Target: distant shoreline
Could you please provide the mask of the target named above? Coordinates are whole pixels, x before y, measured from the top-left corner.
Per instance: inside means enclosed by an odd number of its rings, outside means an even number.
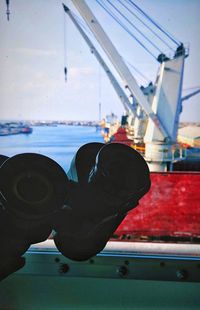
[[[11,124],[16,123],[14,124],[18,124],[22,122],[27,124],[31,126],[56,126],[60,125],[75,126],[93,126],[91,127],[99,126],[100,121],[83,121],[79,120],[73,121],[69,120],[69,121],[32,121],[22,121],[16,120],[18,121],[9,120],[5,120],[7,121],[0,120],[0,125]]]
[[[82,126],[99,126],[100,122],[101,121],[89,120],[69,120],[59,121],[51,120],[53,121],[45,120],[4,120],[0,120],[0,126],[2,123],[2,125],[6,123],[20,123],[22,122],[32,126],[52,126],[63,125]],[[191,122],[187,121],[189,122],[180,122],[179,124],[179,128],[189,126],[200,126],[200,122]]]

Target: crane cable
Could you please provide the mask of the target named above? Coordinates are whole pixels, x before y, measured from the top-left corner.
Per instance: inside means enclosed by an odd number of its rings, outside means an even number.
[[[71,13],[76,20],[80,27],[82,27],[87,34],[91,41],[91,43],[93,38],[94,40],[95,39],[93,34],[88,27],[86,23],[84,23],[84,21],[78,17],[75,13],[71,12]],[[131,66],[134,71],[139,75],[147,82],[149,83],[150,81],[150,79],[146,77],[142,72],[141,74],[141,71],[131,64],[127,59],[123,58],[128,65]],[[92,39],[91,38],[92,35]]]
[[[137,5],[131,0],[128,0],[136,9],[137,10],[143,15],[155,26],[162,32],[178,46],[179,46],[181,42],[178,40],[168,32],[169,31],[164,30],[164,28],[157,23],[146,13]]]
[[[156,37],[171,50],[174,52],[174,49],[164,40],[148,25],[139,17],[124,4],[121,0],[117,0],[123,7],[127,9],[130,14],[132,15],[138,20]],[[128,0],[124,0],[127,2],[128,2]]]
[[[155,55],[147,48],[146,47],[137,37],[133,35],[134,34],[130,32],[130,31],[124,24],[120,22],[119,18],[118,18],[113,14],[98,0],[95,1],[112,17],[123,29],[139,43],[157,62],[157,59]]]
[[[142,36],[156,49],[161,53],[163,52],[148,38],[148,37],[142,33],[143,32],[139,30],[126,16],[121,12],[120,11],[110,0],[105,0],[123,17],[123,18]]]
[[[130,67],[132,67],[135,72],[139,74],[137,75],[139,75],[148,83],[150,83],[151,82],[149,78],[148,78],[138,69],[125,59],[125,60]]]

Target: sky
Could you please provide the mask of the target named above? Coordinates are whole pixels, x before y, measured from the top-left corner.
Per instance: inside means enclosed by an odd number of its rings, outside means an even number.
[[[0,69],[0,120],[96,120],[112,112],[120,117],[124,112],[123,107],[107,77],[100,65],[75,27],[63,11],[62,1],[76,14],[78,14],[71,0],[36,0],[32,1],[22,0],[10,0],[10,20],[7,21],[5,0],[0,0],[0,7]],[[200,63],[199,59],[200,43],[200,0],[135,0],[134,2],[171,34],[181,42],[189,46],[189,56],[185,61],[183,89],[183,95],[188,94],[195,87],[200,86]],[[159,63],[150,55],[116,23],[110,17],[95,0],[87,0],[88,4],[125,61],[130,64],[130,68],[139,85],[145,85],[146,81],[132,68],[135,67],[146,76],[148,81],[155,81]],[[183,110],[180,116],[180,121],[200,122],[200,94],[199,94],[183,103]],[[117,73],[95,40],[95,45],[114,74],[123,88],[122,82]],[[153,36],[144,29],[141,24],[139,29],[153,40]],[[171,52],[166,46],[161,46],[163,52]],[[67,81],[65,81],[64,70],[65,65],[67,69]],[[118,0],[112,0],[112,3],[119,5]],[[101,103],[101,115],[99,115],[99,107]],[[153,49],[154,54],[158,56],[158,52]],[[128,1],[123,0],[124,5]],[[155,37],[153,42],[157,43]]]

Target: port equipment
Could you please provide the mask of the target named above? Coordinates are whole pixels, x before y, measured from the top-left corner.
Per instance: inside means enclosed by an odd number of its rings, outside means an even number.
[[[148,118],[148,123],[144,139],[145,145],[145,158],[149,165],[151,171],[166,171],[168,166],[173,160],[174,148],[177,147],[176,139],[181,108],[181,96],[183,79],[184,65],[184,59],[188,56],[188,52],[182,43],[179,44],[172,58],[167,57],[163,54],[158,55],[158,60],[160,63],[160,69],[156,81],[154,94],[151,106],[135,79],[119,53],[88,6],[84,0],[72,0],[72,2],[79,12],[96,38],[121,77],[125,87],[129,89],[131,94],[136,100],[138,104],[146,114]]]
[[[96,58],[104,70],[108,77],[118,96],[121,101],[124,108],[127,114],[131,113],[135,118],[137,113],[136,110],[136,106],[130,103],[130,101],[128,97],[118,82],[114,75],[111,71],[98,51],[92,42],[83,29],[75,16],[68,7],[64,4],[63,5],[64,10],[70,18],[73,23],[80,33],[89,47],[91,51],[91,52]]]

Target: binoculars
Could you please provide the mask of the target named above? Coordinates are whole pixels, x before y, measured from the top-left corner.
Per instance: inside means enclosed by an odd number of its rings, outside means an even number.
[[[28,154],[21,154],[5,159],[1,165],[0,172],[0,239],[1,243],[0,250],[0,260],[9,257],[17,257],[24,254],[31,244],[41,242],[47,239],[52,231],[51,224],[52,216],[62,204],[66,195],[67,181],[66,175],[64,171],[56,162],[43,155],[27,153]]]
[[[19,154],[12,157],[0,156],[0,232],[1,250],[0,262],[13,257],[19,258],[24,254],[31,244],[42,242],[52,235],[56,246],[61,253],[68,258],[79,261],[86,260],[100,252],[126,215],[128,211],[137,206],[140,198],[150,189],[150,175],[148,167],[144,159],[137,151],[126,145],[118,143],[111,143],[107,144],[92,142],[80,147],[72,160],[71,165],[67,173],[53,160],[43,155],[32,153]]]

